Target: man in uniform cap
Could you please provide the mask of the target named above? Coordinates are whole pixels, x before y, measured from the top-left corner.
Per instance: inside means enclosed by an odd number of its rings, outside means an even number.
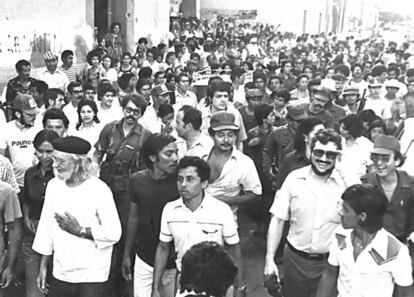
[[[58,59],[57,55],[50,51],[44,54],[44,58],[46,69],[42,70],[39,74],[39,79],[47,83],[49,88],[57,88],[61,90],[66,93],[69,82],[67,75],[63,72],[57,68],[58,63]]]
[[[412,219],[414,215],[414,178],[410,176],[405,171],[396,169],[404,164],[405,157],[401,154],[399,141],[393,136],[381,135],[374,141],[374,147],[371,153],[371,159],[373,163],[373,171],[361,177],[361,182],[377,185],[381,192],[385,194],[389,201],[388,210],[384,217],[384,228],[405,243],[406,238],[414,231],[414,222]]]
[[[120,239],[122,230],[120,222],[111,191],[107,185],[97,177],[98,173],[98,166],[87,154],[92,146],[86,140],[76,137],[71,136],[57,139],[51,142],[55,150],[53,155],[55,178],[49,182],[46,193],[42,212],[32,249],[42,255],[39,271],[38,282],[39,288],[45,295],[48,291],[47,279],[49,263],[53,255],[53,269],[49,295],[54,296],[86,296],[97,297],[104,296],[111,265],[112,247]]]
[[[239,205],[257,199],[262,193],[262,188],[256,168],[253,161],[247,156],[235,148],[236,140],[239,127],[236,123],[235,115],[233,113],[224,111],[215,113],[211,118],[210,123],[209,133],[215,143],[207,159],[211,169],[211,173],[208,186],[206,192],[213,197],[229,204],[232,209],[235,216]],[[240,194],[242,189],[244,194]]]
[[[299,104],[287,105],[287,123],[285,126],[279,127],[270,133],[264,146],[263,151],[263,170],[272,180],[276,178],[275,173],[278,169],[286,155],[294,150],[294,141],[297,128],[300,122],[304,119],[308,117],[303,105]]]

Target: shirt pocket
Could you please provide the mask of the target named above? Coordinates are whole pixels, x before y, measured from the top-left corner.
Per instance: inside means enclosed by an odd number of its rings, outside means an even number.
[[[210,240],[216,242],[220,242],[220,240],[222,237],[221,226],[217,225],[207,225],[203,224],[202,226],[201,224],[200,230],[202,234],[202,236],[208,240]]]

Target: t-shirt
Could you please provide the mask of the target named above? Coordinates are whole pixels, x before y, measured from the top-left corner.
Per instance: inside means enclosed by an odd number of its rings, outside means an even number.
[[[25,127],[21,127],[15,120],[7,123],[1,133],[0,140],[0,148],[7,150],[13,167],[17,183],[21,187],[23,187],[25,171],[34,164],[34,157],[35,150],[32,142],[36,135],[42,128],[35,125],[35,126],[27,128]]]
[[[177,189],[177,178],[175,174],[161,180],[154,180],[150,175],[149,169],[135,173],[131,177],[129,183],[129,191],[131,202],[137,204],[138,208],[138,220],[137,239],[135,249],[136,254],[146,263],[153,267],[154,263],[156,250],[159,242],[159,237],[162,211],[165,205],[169,202],[178,199],[180,196]],[[175,265],[174,260],[170,258],[166,268],[173,268]]]

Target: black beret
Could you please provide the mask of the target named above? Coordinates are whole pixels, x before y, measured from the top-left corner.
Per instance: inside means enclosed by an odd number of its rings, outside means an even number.
[[[56,139],[52,141],[52,144],[55,150],[57,150],[63,152],[75,154],[86,154],[90,151],[91,147],[90,143],[87,141],[81,138],[73,136],[66,136],[68,137],[60,138]]]

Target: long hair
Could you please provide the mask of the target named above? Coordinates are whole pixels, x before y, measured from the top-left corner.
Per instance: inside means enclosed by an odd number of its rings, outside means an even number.
[[[66,182],[67,185],[77,185],[82,183],[88,179],[94,177],[99,177],[99,166],[90,156],[77,154],[63,153],[68,155],[73,161],[75,165],[72,173],[70,177]]]
[[[97,105],[96,104],[93,100],[87,99],[83,99],[79,102],[77,110],[78,116],[78,122],[76,125],[76,130],[80,130],[79,129],[82,124],[81,112],[83,106],[90,106],[92,110],[95,114],[93,120],[96,123],[100,123],[100,121],[97,115],[98,111]]]

